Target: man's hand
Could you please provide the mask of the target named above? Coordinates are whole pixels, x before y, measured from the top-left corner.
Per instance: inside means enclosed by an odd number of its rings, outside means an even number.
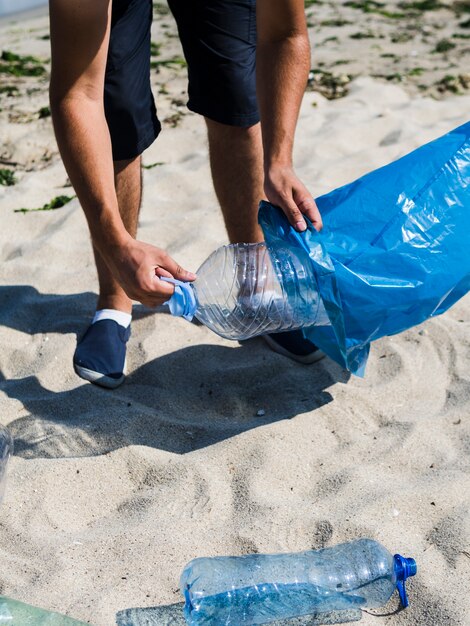
[[[101,252],[114,276],[129,297],[149,307],[155,307],[162,304],[170,298],[174,291],[174,286],[159,277],[167,277],[185,281],[194,281],[196,276],[179,265],[163,250],[131,238],[126,243],[111,250]]]
[[[265,176],[264,190],[267,198],[271,203],[279,207],[283,210],[292,226],[299,231],[303,231],[307,228],[303,215],[309,218],[316,230],[320,231],[323,227],[321,215],[313,198],[304,185],[297,177],[295,173],[291,167],[284,166],[271,169]]]

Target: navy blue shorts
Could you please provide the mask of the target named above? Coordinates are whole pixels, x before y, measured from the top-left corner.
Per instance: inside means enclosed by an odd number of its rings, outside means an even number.
[[[256,0],[167,0],[175,18],[188,67],[188,108],[212,120],[232,126],[250,127],[259,121],[256,93],[255,62],[256,52]],[[142,153],[157,137],[161,129],[150,84],[150,34],[153,8],[151,0],[113,0],[111,33],[105,79],[104,104],[106,117],[111,136],[114,160],[132,159]]]

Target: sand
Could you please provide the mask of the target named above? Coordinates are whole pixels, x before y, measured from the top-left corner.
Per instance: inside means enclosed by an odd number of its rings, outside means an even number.
[[[420,574],[409,582],[410,608],[400,612],[396,595],[386,608],[362,613],[363,625],[456,626],[470,624],[468,596],[470,569],[470,528],[468,510],[470,487],[470,297],[466,297],[445,315],[373,345],[365,379],[352,377],[329,359],[306,368],[271,352],[260,338],[241,345],[221,339],[204,328],[136,305],[128,360],[129,378],[113,393],[82,382],[72,371],[72,357],[77,337],[86,327],[95,303],[97,283],[84,217],[75,198],[58,210],[20,213],[14,209],[42,207],[58,195],[73,196],[54,141],[50,118],[37,114],[47,103],[47,60],[45,76],[18,78],[0,74],[0,84],[18,88],[10,95],[0,94],[1,167],[15,172],[16,185],[0,187],[0,347],[0,418],[16,439],[5,498],[0,510],[0,594],[67,614],[96,626],[112,626],[117,612],[134,607],[153,607],[181,602],[177,581],[184,565],[195,556],[294,551],[318,548],[364,536],[380,540],[390,551],[416,557]],[[422,46],[427,89],[416,87],[416,74],[397,83],[374,77],[367,61],[378,43],[356,38],[349,54],[356,77],[342,80],[349,94],[331,101],[315,90],[306,92],[299,121],[295,158],[297,171],[316,196],[400,156],[466,121],[470,102],[462,82],[459,95],[436,89],[441,70],[432,69],[434,40],[405,44]],[[227,238],[211,184],[203,121],[185,109],[185,68],[168,62],[153,77],[164,133],[143,157],[147,168],[139,238],[163,247],[191,270]],[[0,31],[3,49],[48,59],[47,18],[35,17],[16,24],[3,20]],[[162,4],[155,26],[155,39],[163,42],[157,62],[181,55],[174,27]],[[313,56],[329,72],[348,49],[348,38],[321,47]],[[469,53],[462,38],[451,51],[456,75],[464,75]],[[350,14],[355,10],[332,5],[313,5],[317,21]],[[355,31],[378,28],[384,16],[356,11]],[[174,624],[160,613],[141,613],[141,624]],[[423,14],[450,27],[456,14],[445,10],[444,15]],[[403,69],[409,59],[405,50],[398,63]],[[382,33],[397,27],[390,17]],[[390,57],[377,57],[377,64],[390,63]],[[316,42],[318,26],[312,26],[312,40]]]

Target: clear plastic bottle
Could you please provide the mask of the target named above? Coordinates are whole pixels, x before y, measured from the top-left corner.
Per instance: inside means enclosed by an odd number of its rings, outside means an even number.
[[[180,585],[185,598],[185,619],[190,626],[253,625],[310,614],[358,608],[383,606],[390,598],[397,586],[404,606],[408,605],[404,584],[407,577],[415,575],[417,570],[415,560],[397,555],[393,556],[378,542],[368,539],[361,539],[323,549],[292,554],[254,555],[230,557],[197,558],[188,563],[181,576]]]
[[[0,624],[7,626],[86,626],[85,622],[78,621],[60,614],[54,613],[30,606],[0,595]]]
[[[202,323],[221,336],[236,340],[246,339],[262,334],[286,331],[316,324],[329,324],[328,319],[317,290],[317,284],[307,252],[301,249],[295,251],[289,248],[268,249],[265,243],[253,244],[234,244],[221,247],[211,254],[198,270],[195,283],[176,283],[175,295],[168,301],[171,313],[190,319],[194,316]]]
[[[10,434],[8,430],[4,427],[0,425],[0,504],[3,498],[5,487],[6,472],[6,468],[10,454],[12,453],[13,445],[12,439]]]

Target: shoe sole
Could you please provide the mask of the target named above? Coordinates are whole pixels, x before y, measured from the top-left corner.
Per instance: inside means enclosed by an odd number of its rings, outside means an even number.
[[[316,350],[310,354],[306,355],[296,355],[290,352],[286,349],[281,346],[274,340],[268,335],[261,335],[264,340],[272,350],[290,359],[302,364],[312,364],[318,362],[326,356],[320,349]]]
[[[80,366],[75,364],[73,364],[76,374],[81,378],[99,386],[111,389],[117,388],[119,386],[124,382],[126,376],[124,374],[119,378],[115,378],[109,377],[100,373]]]

